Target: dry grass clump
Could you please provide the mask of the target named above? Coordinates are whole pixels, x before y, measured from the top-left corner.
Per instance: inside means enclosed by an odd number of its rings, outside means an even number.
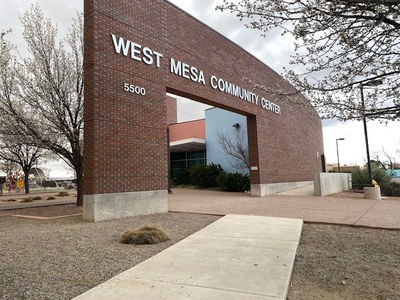
[[[32,202],[38,200],[42,200],[43,198],[39,196],[32,196],[24,198],[23,198],[17,201],[21,203],[25,203]]]
[[[146,225],[136,229],[129,229],[124,232],[119,239],[119,242],[125,244],[133,244],[140,245],[151,244],[155,244],[163,242],[170,240],[168,234],[163,230],[155,226]]]
[[[19,200],[17,201],[21,203],[26,203],[33,202],[33,201],[32,197],[27,197],[29,198],[23,198]]]
[[[50,196],[46,199],[49,200],[55,200],[56,198],[52,196]]]
[[[63,197],[71,195],[67,192],[63,191],[61,192],[60,192],[56,195],[59,197]]]

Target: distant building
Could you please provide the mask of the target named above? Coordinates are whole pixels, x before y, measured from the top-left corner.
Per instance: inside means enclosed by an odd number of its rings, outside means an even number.
[[[186,122],[169,124],[171,170],[183,168],[195,165],[219,164],[227,172],[239,172],[244,174],[248,174],[248,169],[242,167],[238,169],[236,160],[225,154],[218,140],[223,136],[235,142],[239,139],[243,143],[243,147],[247,149],[247,117],[218,108],[212,108],[205,111],[205,119],[195,120]],[[168,106],[175,105],[170,96],[168,102]],[[166,111],[175,111],[169,107]]]
[[[195,165],[207,165],[206,154],[205,119],[173,124],[169,125],[170,147],[171,169],[173,170],[187,167]]]
[[[219,139],[223,138],[227,138],[233,143],[240,142],[244,148],[248,150],[247,131],[247,120],[246,116],[238,114],[218,108],[212,108],[205,111],[206,142],[207,163],[220,164],[223,169],[227,172],[239,172],[243,174],[248,174],[249,172],[248,168],[239,165],[239,161],[230,156],[227,155],[220,145]]]

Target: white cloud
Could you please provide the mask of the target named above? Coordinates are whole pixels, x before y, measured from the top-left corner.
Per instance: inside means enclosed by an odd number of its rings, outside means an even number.
[[[356,164],[363,165],[366,161],[366,147],[364,130],[362,121],[350,121],[348,122],[342,122],[335,125],[323,128],[325,154],[327,162],[333,163],[337,163],[336,142],[336,138],[346,138],[342,141],[338,141],[340,163],[349,165]],[[400,161],[400,156],[397,152],[400,148],[400,122],[391,122],[386,125],[382,124],[377,121],[367,122],[367,128],[370,152],[370,157],[372,160],[376,152],[381,152],[383,148],[388,154],[396,158],[396,161]]]

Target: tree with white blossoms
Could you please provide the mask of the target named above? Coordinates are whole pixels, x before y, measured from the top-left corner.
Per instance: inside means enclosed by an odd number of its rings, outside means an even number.
[[[335,118],[343,120],[354,119],[361,119],[364,114],[372,119],[391,120],[400,120],[400,1],[392,0],[281,0],[239,0],[234,2],[226,0],[217,9],[230,11],[237,14],[240,20],[247,20],[246,26],[261,31],[264,37],[274,30],[280,30],[282,35],[291,34],[295,40],[295,53],[291,58],[290,64],[300,71],[285,70],[285,76],[294,86],[293,90],[288,91],[277,85],[267,86],[259,83],[258,88],[282,97],[289,105],[302,104],[301,97],[295,97],[298,92],[305,93],[324,118]],[[360,101],[362,88],[370,85],[376,85],[365,89],[365,108]]]
[[[14,162],[6,160],[5,160],[0,157],[0,172],[2,172],[6,174],[6,175],[10,174],[14,174],[18,172],[20,169],[19,165]]]
[[[83,205],[82,185],[83,170],[82,166],[83,156],[83,18],[79,14],[74,20],[67,37],[57,43],[57,29],[49,19],[45,19],[39,7],[36,5],[22,15],[21,20],[24,29],[23,36],[28,46],[30,57],[19,61],[14,54],[17,49],[6,40],[6,31],[1,34],[0,72],[2,80],[0,88],[0,113],[9,119],[8,126],[1,126],[0,133],[7,135],[14,134],[16,140],[51,151],[73,168],[77,176],[78,190],[77,205]]]
[[[7,141],[3,136],[0,142],[0,159],[7,162],[11,162],[19,165],[22,170],[24,174],[24,184],[25,194],[29,194],[30,191],[29,186],[29,174],[34,165],[38,163],[41,158],[45,158],[46,154],[45,150],[35,145],[31,145],[18,142],[18,140],[13,138]]]

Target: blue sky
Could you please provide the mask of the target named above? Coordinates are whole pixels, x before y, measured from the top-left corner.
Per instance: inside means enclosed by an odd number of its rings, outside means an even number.
[[[232,14],[225,12],[215,11],[215,6],[223,1],[221,0],[169,0],[176,5],[206,24],[213,28],[245,49],[277,72],[282,73],[283,67],[296,68],[288,65],[289,57],[293,52],[293,40],[289,37],[283,37],[277,32],[273,33],[266,38],[261,37],[258,31],[245,28],[243,24]],[[22,30],[19,20],[19,15],[28,9],[30,5],[37,2],[41,7],[45,15],[57,23],[60,36],[64,36],[70,23],[76,12],[83,10],[83,0],[60,1],[48,0],[33,1],[29,0],[0,0],[0,29],[12,28],[12,33],[8,36],[17,46],[22,56],[26,55],[25,44],[22,38]],[[339,145],[341,164],[362,164],[366,159],[363,127],[361,122],[339,122],[331,120],[324,122],[323,128],[325,155],[328,162],[336,163],[336,138],[345,138]],[[371,156],[383,149],[400,162],[400,122],[391,122],[387,125],[376,122],[368,122]],[[194,119],[204,117],[204,105],[179,100],[181,104],[178,109],[180,120]],[[66,174],[65,168],[59,163],[51,163],[46,165],[51,169],[50,176],[60,176],[63,172]]]

